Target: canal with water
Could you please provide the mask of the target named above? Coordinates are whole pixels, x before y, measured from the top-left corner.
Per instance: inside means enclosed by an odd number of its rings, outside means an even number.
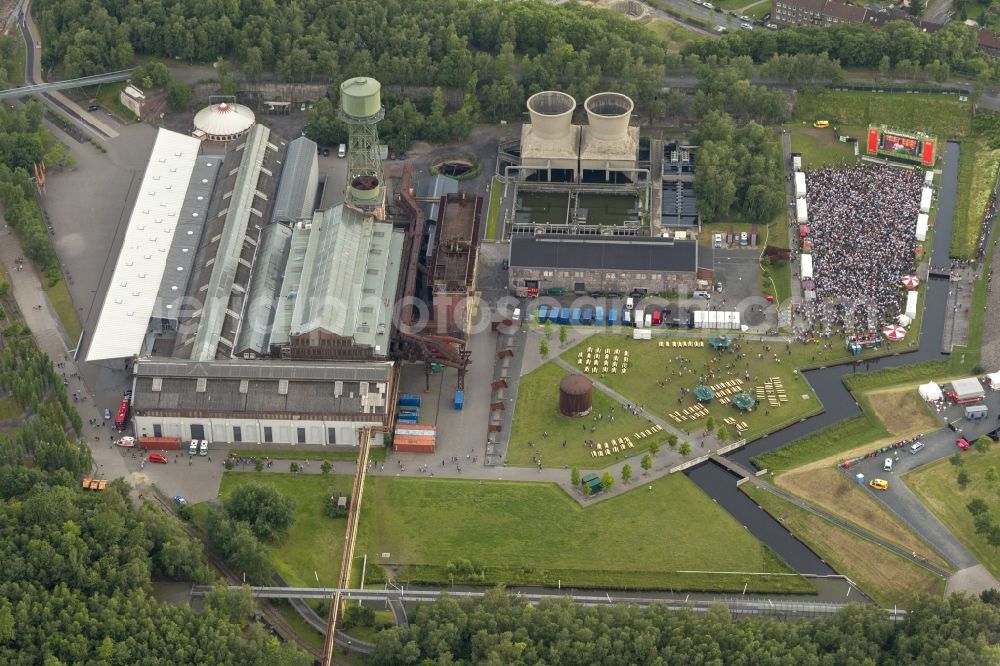
[[[711,461],[687,472],[691,479],[746,527],[749,531],[775,551],[797,572],[812,574],[828,574],[833,570],[815,554],[796,539],[779,523],[735,487],[735,476]],[[827,426],[860,413],[860,408],[843,383],[843,376],[855,371],[852,363],[809,371],[803,373],[826,411],[782,430],[754,441],[727,456],[754,470],[751,459],[763,453],[777,449]],[[930,278],[925,292],[923,316],[918,349],[912,352],[859,363],[857,372],[866,372],[947,358],[941,351],[950,283],[946,278]],[[946,148],[938,195],[938,207],[930,260],[931,265],[946,266],[950,264],[949,249],[957,191],[959,143],[949,141]]]

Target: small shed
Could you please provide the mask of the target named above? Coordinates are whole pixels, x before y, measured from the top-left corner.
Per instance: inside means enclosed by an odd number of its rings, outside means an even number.
[[[930,382],[919,386],[918,390],[919,394],[924,401],[932,402],[941,400],[944,397],[940,387],[937,383]]]
[[[602,490],[601,481],[600,477],[597,474],[589,473],[582,476],[581,481],[581,486],[589,489],[590,494],[596,494]]]

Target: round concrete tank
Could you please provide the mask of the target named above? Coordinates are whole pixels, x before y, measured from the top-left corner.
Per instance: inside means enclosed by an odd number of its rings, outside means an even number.
[[[588,117],[590,135],[595,139],[603,141],[619,141],[627,139],[630,119],[634,104],[630,98],[620,93],[608,92],[593,94],[583,104]]]
[[[591,380],[581,375],[571,375],[566,377],[560,382],[559,393],[559,409],[561,414],[570,417],[582,417],[590,413],[592,409],[592,396],[593,384]]]
[[[576,107],[576,101],[571,95],[558,91],[544,91],[535,94],[528,98],[527,103],[533,136],[547,140],[568,137],[571,132],[572,115]]]
[[[367,118],[377,115],[382,107],[380,99],[380,83],[375,79],[368,77],[355,77],[342,82],[340,89],[340,103],[342,112],[351,117],[360,119]]]

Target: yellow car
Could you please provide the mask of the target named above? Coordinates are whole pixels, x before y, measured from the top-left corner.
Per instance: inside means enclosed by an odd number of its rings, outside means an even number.
[[[876,478],[876,479],[871,480],[869,484],[872,488],[880,490],[888,490],[888,482],[885,480]]]
[[[828,120],[818,120],[814,122],[813,126],[816,128],[825,128],[829,127],[830,123]]]

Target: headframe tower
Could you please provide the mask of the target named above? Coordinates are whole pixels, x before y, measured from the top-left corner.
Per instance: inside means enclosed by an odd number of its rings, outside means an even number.
[[[385,207],[385,194],[378,138],[377,123],[385,117],[380,95],[381,84],[371,77],[356,77],[344,81],[340,87],[340,106],[339,117],[349,126],[348,163],[348,177],[345,198],[347,204],[373,214]]]

